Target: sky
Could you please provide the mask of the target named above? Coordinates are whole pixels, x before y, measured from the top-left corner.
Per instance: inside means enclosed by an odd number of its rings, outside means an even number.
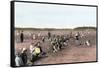
[[[32,28],[72,28],[84,26],[91,26],[96,27],[96,7],[79,6],[63,5],[46,4],[34,3],[28,3],[16,2],[15,5],[15,27],[23,27],[27,28],[25,27]]]

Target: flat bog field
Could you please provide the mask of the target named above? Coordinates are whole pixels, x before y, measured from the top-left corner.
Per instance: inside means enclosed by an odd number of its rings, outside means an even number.
[[[65,30],[61,29],[60,31],[60,29],[50,30],[44,30],[46,29],[39,30],[29,29],[31,30],[25,29],[23,31],[24,38],[22,43],[18,40],[18,36],[17,34],[19,30],[16,29],[15,32],[15,51],[17,51],[21,52],[22,47],[23,48],[27,48],[28,61],[27,64],[30,65],[37,65],[50,64],[54,64],[69,63],[84,62],[96,61],[97,60],[96,57],[97,59],[96,55],[97,45],[96,41],[97,43],[96,36],[96,30],[89,29],[81,30]],[[43,56],[32,63],[29,60],[31,55],[30,54],[30,46],[32,42],[34,44],[39,41],[40,43],[40,45],[43,51],[44,53],[45,51],[45,55],[43,55]],[[68,38],[68,41],[64,41],[66,42],[66,45],[65,45],[59,50],[55,52],[53,52],[52,45],[50,39],[51,38],[55,37],[53,36],[65,36],[63,37]],[[75,35],[78,31],[80,35],[79,38],[78,42],[76,41],[75,36]],[[49,31],[51,35],[49,39],[48,38],[48,33]],[[89,40],[89,44],[91,45],[86,44],[86,41]],[[43,36],[45,38],[43,42],[42,40]],[[35,39],[33,39],[33,35],[35,35]]]

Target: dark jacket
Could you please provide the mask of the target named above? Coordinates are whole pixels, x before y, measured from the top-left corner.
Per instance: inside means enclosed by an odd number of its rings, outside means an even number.
[[[25,66],[27,63],[27,54],[25,53],[21,53],[21,57],[24,64]]]

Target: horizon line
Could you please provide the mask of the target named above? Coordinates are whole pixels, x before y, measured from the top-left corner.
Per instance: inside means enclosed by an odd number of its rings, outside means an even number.
[[[69,28],[65,27],[67,28],[63,27],[65,28],[60,28],[50,27],[46,28],[48,27],[14,27],[17,28],[30,28],[43,29],[74,29],[79,27],[71,27],[73,28],[67,27]],[[78,26],[81,27],[95,27],[96,29],[96,26]]]

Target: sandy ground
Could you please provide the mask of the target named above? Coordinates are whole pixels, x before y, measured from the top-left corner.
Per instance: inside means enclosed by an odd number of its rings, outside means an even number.
[[[43,51],[47,53],[46,56],[46,57],[41,58],[33,63],[35,64],[34,65],[48,64],[52,64],[65,63],[81,62],[96,61],[96,32],[94,31],[92,32],[91,30],[91,32],[85,35],[86,36],[81,39],[81,43],[83,43],[85,40],[90,39],[91,43],[91,46],[87,46],[83,44],[79,46],[77,45],[76,44],[74,40],[70,40],[68,44],[68,46],[66,46],[62,49],[59,51],[55,53],[51,52],[52,51],[50,43],[48,40],[47,41],[46,39],[44,43],[41,43],[41,48],[42,46]],[[23,43],[15,43],[15,50],[19,50],[24,47],[26,47],[29,51],[29,47],[32,41],[33,42],[35,43],[37,40],[34,40],[28,39],[26,41],[25,39]],[[28,55],[29,57],[29,54]]]

